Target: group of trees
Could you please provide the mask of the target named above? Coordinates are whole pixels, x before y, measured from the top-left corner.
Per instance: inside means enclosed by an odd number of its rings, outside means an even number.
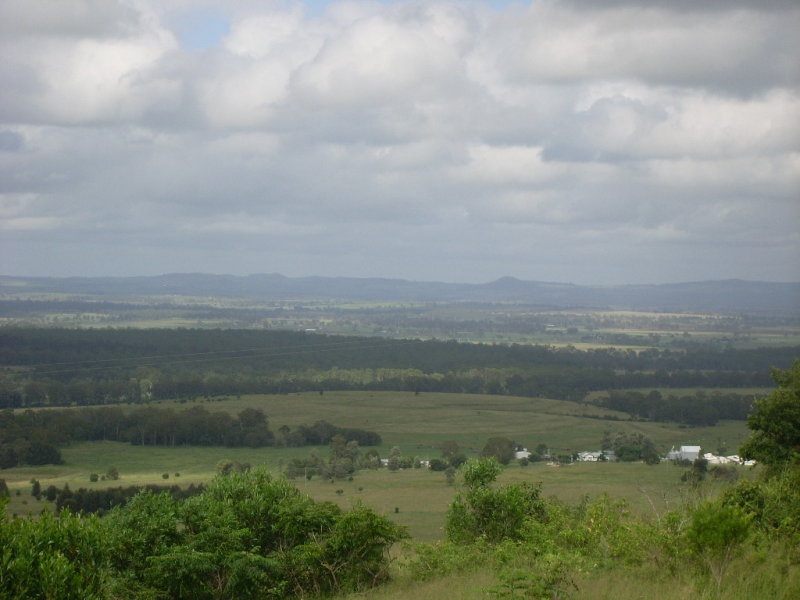
[[[0,576],[4,597],[15,598],[105,599],[110,598],[171,598],[176,600],[275,599],[339,593],[372,587],[388,578],[389,548],[405,536],[404,530],[366,507],[357,506],[345,513],[332,503],[316,503],[282,479],[275,479],[261,470],[219,476],[197,496],[175,501],[169,492],[155,493],[145,489],[123,506],[114,508],[102,519],[63,512],[57,517],[46,511],[39,519],[11,519],[0,513]]]
[[[40,493],[46,500],[54,504],[57,511],[66,510],[76,514],[80,513],[89,514],[96,513],[100,515],[104,514],[114,507],[123,506],[135,496],[145,490],[156,494],[167,493],[176,501],[185,499],[200,494],[206,487],[201,484],[197,485],[193,484],[183,487],[178,485],[166,486],[151,485],[141,486],[122,486],[103,489],[94,489],[80,488],[72,491],[66,483],[62,489],[51,484]]]
[[[370,449],[366,454],[362,454],[358,439],[348,440],[343,434],[335,434],[329,440],[329,455],[327,459],[323,457],[316,451],[312,451],[309,457],[290,459],[285,469],[286,476],[292,479],[301,476],[307,479],[317,476],[325,480],[336,479],[343,479],[351,476],[358,470],[364,468],[377,468],[381,466],[379,454],[376,449]]]
[[[619,431],[614,433],[606,431],[601,442],[601,449],[604,451],[612,450],[615,454],[618,460],[625,462],[639,461],[643,461],[648,464],[658,464],[660,461],[660,457],[651,439],[643,434],[638,432],[625,432]]]
[[[599,398],[596,403],[603,407],[627,413],[638,418],[654,421],[673,422],[698,426],[714,426],[720,419],[733,420],[745,420],[750,412],[754,399],[752,395],[699,391],[692,395],[685,396],[663,395],[657,390],[653,390],[646,394],[638,391],[624,390],[611,390],[606,397]]]
[[[246,408],[235,417],[223,411],[210,411],[200,405],[183,410],[150,406],[142,406],[127,411],[115,406],[104,407],[39,411],[29,410],[16,414],[10,411],[0,411],[0,468],[7,468],[23,464],[61,463],[61,455],[56,445],[77,441],[119,441],[139,445],[177,446],[182,445],[243,447],[325,445],[336,435],[367,445],[380,445],[381,437],[377,433],[360,429],[338,427],[321,420],[311,425],[301,425],[293,430],[287,426],[282,426],[276,435],[270,428],[267,416],[260,409]]]

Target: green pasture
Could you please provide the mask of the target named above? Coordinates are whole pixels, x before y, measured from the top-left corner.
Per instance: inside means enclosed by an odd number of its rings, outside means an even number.
[[[440,455],[438,445],[447,439],[458,442],[468,456],[476,456],[490,436],[505,436],[529,447],[545,442],[555,454],[598,449],[605,431],[636,431],[648,435],[664,453],[673,445],[699,444],[713,451],[723,441],[733,452],[748,434],[744,422],[722,422],[715,427],[689,428],[674,424],[603,420],[599,417],[617,414],[612,411],[558,400],[483,395],[388,392],[328,392],[281,395],[256,395],[209,402],[165,402],[158,405],[181,410],[198,404],[212,411],[238,412],[249,407],[262,409],[269,417],[273,430],[285,424],[293,427],[323,419],[340,426],[364,428],[379,432],[384,439],[379,451],[385,457],[392,446],[399,446],[405,455],[433,458]],[[34,467],[20,467],[1,471],[13,495],[7,511],[21,515],[39,512],[45,505],[30,497],[30,479],[37,478],[43,489],[50,485],[101,489],[106,487],[151,484],[186,485],[208,481],[214,476],[217,462],[225,458],[280,472],[288,459],[307,456],[313,451],[327,457],[327,447],[279,448],[172,447],[135,446],[116,442],[84,442],[62,449],[65,464]],[[456,489],[447,484],[444,474],[423,469],[359,471],[352,481],[295,480],[298,487],[316,499],[333,501],[345,508],[359,500],[408,527],[415,540],[439,540],[445,513]],[[668,463],[652,466],[635,463],[583,463],[556,467],[537,462],[526,467],[510,464],[498,481],[542,481],[544,494],[575,502],[585,494],[595,496],[605,492],[628,500],[633,510],[643,514],[656,514],[680,504],[688,490],[679,480],[684,469]],[[91,473],[104,474],[113,464],[122,476],[116,481],[89,482]],[[714,483],[706,487],[713,492]]]
[[[468,453],[479,453],[488,437],[505,436],[529,448],[544,442],[556,453],[598,449],[605,430],[640,432],[650,437],[663,453],[675,445],[699,444],[714,450],[722,438],[730,449],[737,447],[748,436],[745,422],[722,422],[714,427],[690,427],[677,424],[607,420],[603,417],[627,419],[627,415],[595,406],[560,400],[493,395],[397,392],[328,391],[323,394],[312,392],[283,395],[249,395],[217,402],[200,403],[209,410],[222,410],[234,415],[245,408],[260,408],[268,416],[273,430],[283,425],[295,426],[325,420],[339,426],[362,428],[377,431],[383,438],[382,454],[397,445],[406,454],[426,458],[438,456],[438,444],[445,440],[455,440]],[[187,408],[193,403],[165,402],[162,407]]]
[[[51,485],[61,488],[66,484],[71,488],[103,489],[109,487],[152,484],[184,486],[208,481],[214,476],[216,463],[221,459],[230,459],[269,469],[278,474],[287,458],[307,455],[313,448],[287,449],[208,448],[186,447],[171,448],[136,446],[115,442],[85,442],[63,450],[65,464],[7,469],[2,472],[12,493],[7,512],[21,515],[36,514],[46,505],[30,496],[30,479],[38,479],[43,489]],[[325,481],[300,477],[293,482],[301,491],[320,501],[332,501],[347,509],[358,500],[408,528],[414,540],[431,541],[441,538],[446,510],[458,488],[447,483],[444,473],[421,469],[392,471],[381,469],[376,471],[361,470],[350,480]],[[580,463],[558,466],[536,463],[524,467],[514,464],[507,467],[498,480],[499,484],[523,481],[543,483],[543,494],[574,503],[587,494],[593,497],[606,493],[626,499],[637,513],[654,517],[681,504],[691,491],[679,479],[685,469],[668,463],[651,466],[638,463]],[[119,471],[120,480],[89,482],[90,473],[104,474],[112,464]],[[719,485],[709,481],[704,489],[706,493],[715,493]],[[742,476],[748,476],[753,470],[742,468]],[[327,448],[315,448],[321,455],[325,455]]]

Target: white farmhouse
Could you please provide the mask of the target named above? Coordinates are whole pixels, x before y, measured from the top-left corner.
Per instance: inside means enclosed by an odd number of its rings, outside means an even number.
[[[514,455],[515,459],[518,460],[523,459],[521,458],[529,459],[531,455],[531,452],[527,450],[529,449],[523,447],[521,450],[517,450]]]
[[[667,453],[666,460],[686,460],[693,461],[699,458],[701,449],[701,446],[684,446],[686,445],[680,447],[680,449],[676,451],[673,446],[671,451]]]
[[[577,458],[578,462],[598,462],[601,458],[602,452],[598,451],[591,451],[587,452],[579,452]]]

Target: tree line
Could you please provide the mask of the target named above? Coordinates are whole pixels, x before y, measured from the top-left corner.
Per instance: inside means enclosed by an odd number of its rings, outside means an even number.
[[[155,494],[167,493],[175,502],[201,494],[206,487],[202,484],[197,485],[193,483],[183,487],[178,485],[162,486],[151,484],[143,486],[121,486],[104,489],[94,489],[80,488],[72,491],[66,483],[62,489],[51,485],[40,492],[40,496],[53,503],[57,511],[67,510],[75,514],[96,514],[103,515],[116,506],[123,506],[138,494],[145,490]]]
[[[246,408],[235,417],[223,411],[211,411],[201,406],[178,410],[147,405],[127,411],[118,406],[38,411],[27,410],[16,415],[11,411],[0,411],[0,469],[26,464],[61,463],[59,446],[75,441],[112,441],[127,442],[134,445],[177,446],[182,445],[244,447],[325,445],[336,435],[363,445],[381,445],[381,436],[375,432],[355,428],[339,427],[323,421],[296,427],[281,426],[276,434],[270,428],[267,416],[260,409]]]
[[[745,420],[750,412],[756,398],[751,394],[747,395],[742,394],[698,391],[691,395],[678,396],[672,395],[663,396],[657,389],[647,393],[628,390],[611,390],[608,395],[595,400],[596,404],[612,410],[621,411],[645,420],[664,422],[674,422],[697,426],[714,426],[720,419],[733,420]]]
[[[123,329],[91,330],[4,328],[0,331],[0,364],[8,367],[0,376],[0,409],[46,406],[75,406],[148,402],[154,400],[248,394],[275,394],[322,390],[397,390],[462,393],[500,394],[580,400],[590,391],[650,387],[770,387],[769,366],[787,367],[800,348],[714,349],[680,351],[651,349],[639,352],[613,348],[578,350],[572,347],[485,344],[331,336],[282,331],[224,330],[145,330]]]
[[[628,349],[609,347],[580,350],[570,347],[518,344],[476,344],[437,340],[407,340],[369,337],[328,335],[286,331],[242,329],[80,329],[5,327],[0,332],[0,364],[33,367],[39,372],[56,371],[55,379],[72,378],[72,373],[84,368],[102,367],[105,372],[121,371],[129,373],[144,364],[167,372],[189,368],[205,370],[209,366],[219,372],[238,372],[245,366],[276,372],[296,369],[363,368],[415,368],[437,373],[488,365],[500,367],[543,365],[614,368],[635,371],[667,369],[766,371],[772,366],[787,368],[798,351],[798,346],[744,349],[696,347],[684,350],[652,348],[638,352]]]
[[[310,374],[283,373],[273,376],[240,374],[223,376],[188,372],[169,375],[150,373],[150,377],[126,380],[110,380],[74,379],[66,383],[50,379],[19,381],[0,380],[0,409],[52,406],[77,406],[145,403],[159,400],[208,398],[229,395],[262,394],[284,394],[311,391],[399,391],[464,393],[542,397],[581,401],[589,391],[650,387],[706,387],[765,387],[771,385],[764,373],[731,371],[694,371],[618,372],[611,369],[595,369],[571,367],[530,367],[526,368],[473,368],[465,371],[442,373],[426,373],[416,369],[338,369]]]

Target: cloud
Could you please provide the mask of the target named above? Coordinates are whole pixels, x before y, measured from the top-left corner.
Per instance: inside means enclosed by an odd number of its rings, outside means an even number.
[[[797,85],[800,70],[796,59],[800,46],[793,33],[799,24],[797,10],[774,13],[752,4],[726,7],[709,5],[705,11],[678,9],[675,5],[616,2],[608,6],[596,6],[592,3],[567,3],[545,0],[532,3],[525,13],[509,15],[508,20],[495,26],[506,34],[489,40],[490,50],[505,59],[501,68],[508,79],[558,82],[622,80],[657,85],[696,87],[730,93],[751,94],[768,87]]]
[[[392,2],[331,1],[323,7],[298,1],[130,0],[8,0],[0,6],[0,228],[0,272],[25,274],[126,274],[167,271],[282,272],[289,274],[375,275],[483,282],[505,274],[532,279],[610,282],[731,278],[800,279],[800,121],[799,10],[793,2],[674,2],[543,0],[505,3],[407,0]],[[195,33],[204,43],[184,43]]]

